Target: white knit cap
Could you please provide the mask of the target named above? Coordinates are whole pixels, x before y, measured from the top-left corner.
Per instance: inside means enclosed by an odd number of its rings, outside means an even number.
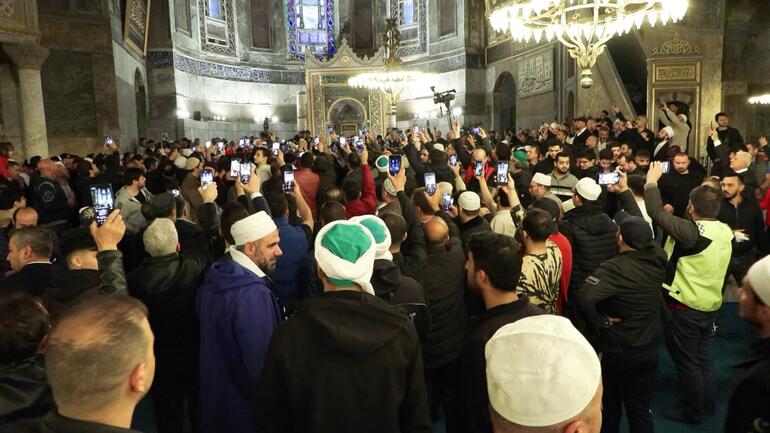
[[[523,426],[534,427],[550,426],[571,420],[585,409],[596,395],[601,379],[601,370],[599,358],[589,343],[566,318],[552,315],[539,315],[521,319],[500,328],[489,341],[485,348],[488,395],[492,408],[506,420]]]
[[[271,217],[264,211],[260,211],[236,222],[231,228],[231,233],[236,245],[243,245],[249,242],[260,240],[278,229]]]
[[[440,143],[434,143],[433,145],[433,149],[436,150],[440,150],[438,151],[444,152],[446,151],[444,145]]]
[[[551,187],[551,177],[548,175],[538,172],[533,176],[532,181],[543,186]]]
[[[179,155],[174,161],[174,166],[179,169],[184,169],[186,165],[187,159],[186,157]]]
[[[762,301],[766,305],[770,305],[770,256],[766,256],[752,265],[747,274],[748,281],[754,292]]]
[[[463,209],[471,212],[476,211],[480,209],[480,198],[478,194],[472,191],[466,191],[459,195],[458,202],[459,206]]]
[[[372,276],[376,250],[376,242],[370,231],[360,224],[352,221],[338,220],[324,226],[319,232],[315,241],[315,258],[319,267],[336,286],[347,287],[357,284],[366,292],[373,295],[374,291],[370,281]]]
[[[442,181],[437,184],[437,187],[439,191],[442,195],[445,194],[450,194],[450,196],[453,192],[453,186],[452,184],[448,182]]]
[[[190,157],[193,153],[192,149],[188,148],[185,148],[181,150],[181,154],[186,157]]]
[[[664,131],[665,131],[669,139],[673,138],[675,134],[674,135],[674,130],[671,126],[667,126],[661,129]]]
[[[602,192],[601,186],[598,185],[594,179],[589,177],[586,177],[579,180],[576,185],[575,189],[577,193],[580,197],[590,201],[594,201],[598,199]]]
[[[376,243],[375,259],[381,259],[392,260],[393,258],[389,250],[391,246],[391,238],[389,229],[382,219],[374,215],[363,215],[350,218],[350,221],[357,222],[366,228],[372,235]]]

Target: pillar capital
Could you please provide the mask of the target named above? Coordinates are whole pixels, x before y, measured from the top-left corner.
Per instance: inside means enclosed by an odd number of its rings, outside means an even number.
[[[32,69],[39,70],[49,54],[49,49],[36,44],[24,43],[26,44],[5,44],[2,46],[4,50],[19,69]]]

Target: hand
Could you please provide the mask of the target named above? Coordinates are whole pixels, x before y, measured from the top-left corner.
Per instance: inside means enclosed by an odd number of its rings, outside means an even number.
[[[768,145],[768,142],[765,136],[761,136],[759,139],[758,143],[760,147],[764,147]]]
[[[483,128],[479,127],[478,129],[479,133],[478,134],[479,138],[483,140],[483,139],[487,138],[487,134]]]
[[[481,207],[479,210],[479,216],[484,217],[492,212],[487,208],[485,207]]]
[[[459,160],[457,164],[453,166],[450,164],[449,163],[449,167],[454,176],[454,178],[460,177],[460,167]]]
[[[672,205],[670,204],[665,204],[663,207],[664,210],[670,214],[672,214],[674,213],[674,209]]]
[[[287,192],[287,194],[292,195],[296,197],[301,197],[304,199],[301,194],[301,189],[299,183],[295,181],[293,184],[294,185],[293,190]]]
[[[455,139],[460,137],[460,125],[458,121],[453,121],[451,131]]]
[[[213,203],[216,199],[218,195],[217,187],[216,183],[213,182],[205,188],[199,186],[198,191],[202,198],[203,203]]]
[[[395,177],[388,172],[388,177],[393,184],[397,192],[401,192],[405,190],[406,178],[405,169],[402,163],[400,170]]]
[[[616,104],[613,104],[612,109],[613,107],[613,110],[616,114],[621,112],[621,111],[620,107]]]
[[[718,139],[718,135],[716,130],[712,127],[709,131],[709,137],[714,141]]]
[[[650,163],[648,172],[646,178],[646,183],[657,183],[660,178],[662,177],[663,173],[663,167],[661,162],[657,161],[654,161]]]
[[[750,236],[746,234],[745,233],[744,229],[733,230],[734,238],[738,243],[745,242],[750,240]]]
[[[95,221],[91,223],[90,230],[92,236],[97,246],[97,251],[117,250],[118,243],[122,240],[125,232],[125,225],[118,209],[114,209],[108,216],[104,223],[99,227]]]
[[[440,209],[441,197],[440,191],[437,189],[435,193],[431,196],[426,191],[422,191],[427,201],[431,206],[431,207],[435,213],[436,212]]]
[[[510,197],[517,194],[515,186],[515,183],[512,177],[509,172],[508,177],[508,179],[507,184],[501,186],[500,189]]]
[[[366,166],[368,163],[368,149],[366,145],[364,143],[362,152],[360,156],[361,156],[362,165]]]
[[[278,151],[278,156],[277,154],[276,158],[278,162],[281,167],[285,165],[284,155],[282,150],[280,148]]]
[[[630,120],[625,122],[625,128],[628,129],[632,129],[633,127],[633,125],[631,121]]]
[[[641,137],[646,141],[648,141],[649,140],[649,136],[646,130],[640,132]]]
[[[241,181],[240,176],[238,177],[237,184],[240,184],[243,189],[246,193],[251,194],[258,192],[260,192],[261,188],[261,182],[260,178],[256,173],[252,172],[252,173],[247,184],[242,184]]]
[[[307,142],[304,138],[300,138],[298,142],[298,149],[303,151],[307,151],[308,146]]]
[[[611,317],[607,316],[607,321],[610,327],[617,323],[621,322],[621,318]]]

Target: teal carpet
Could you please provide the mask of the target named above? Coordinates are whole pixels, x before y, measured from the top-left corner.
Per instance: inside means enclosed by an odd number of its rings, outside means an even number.
[[[717,390],[718,405],[716,416],[707,419],[702,425],[694,426],[670,421],[662,416],[662,410],[678,405],[681,398],[674,366],[663,343],[659,349],[659,364],[653,400],[653,407],[656,431],[666,433],[713,433],[722,432],[729,398],[738,379],[738,371],[732,367],[746,358],[750,344],[755,335],[753,329],[738,317],[738,303],[725,303],[720,312],[719,328],[712,347],[718,383]],[[146,433],[155,433],[154,420],[150,398],[148,397],[141,402],[135,413],[133,428]],[[439,422],[434,427],[434,433],[444,433],[443,423]],[[624,419],[621,431],[627,433],[628,429]]]

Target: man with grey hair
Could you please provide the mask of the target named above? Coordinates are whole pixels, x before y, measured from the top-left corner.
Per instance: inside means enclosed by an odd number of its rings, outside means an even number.
[[[144,302],[150,313],[150,324],[156,336],[157,379],[152,391],[156,425],[159,433],[184,431],[185,412],[195,432],[200,422],[199,369],[199,326],[195,308],[196,291],[209,264],[208,239],[198,239],[195,244],[179,253],[179,237],[174,221],[168,218],[157,218],[148,226],[143,235],[143,243],[148,256],[128,276],[129,293]],[[210,188],[202,194],[204,200],[201,209],[207,206],[213,207],[217,188]]]
[[[51,231],[41,227],[28,227],[14,231],[9,241],[7,258],[11,266],[12,274],[0,280],[0,294],[12,292],[23,292],[35,296],[40,296],[45,288],[51,283],[52,265],[50,261],[53,250],[54,235]]]
[[[752,164],[752,157],[750,153],[742,150],[730,154],[730,159],[729,168],[737,174],[741,175],[743,179],[745,188],[745,194],[751,197],[754,197],[754,193],[759,186],[756,174],[756,166]],[[722,172],[722,177],[727,177],[729,172],[729,171]]]

